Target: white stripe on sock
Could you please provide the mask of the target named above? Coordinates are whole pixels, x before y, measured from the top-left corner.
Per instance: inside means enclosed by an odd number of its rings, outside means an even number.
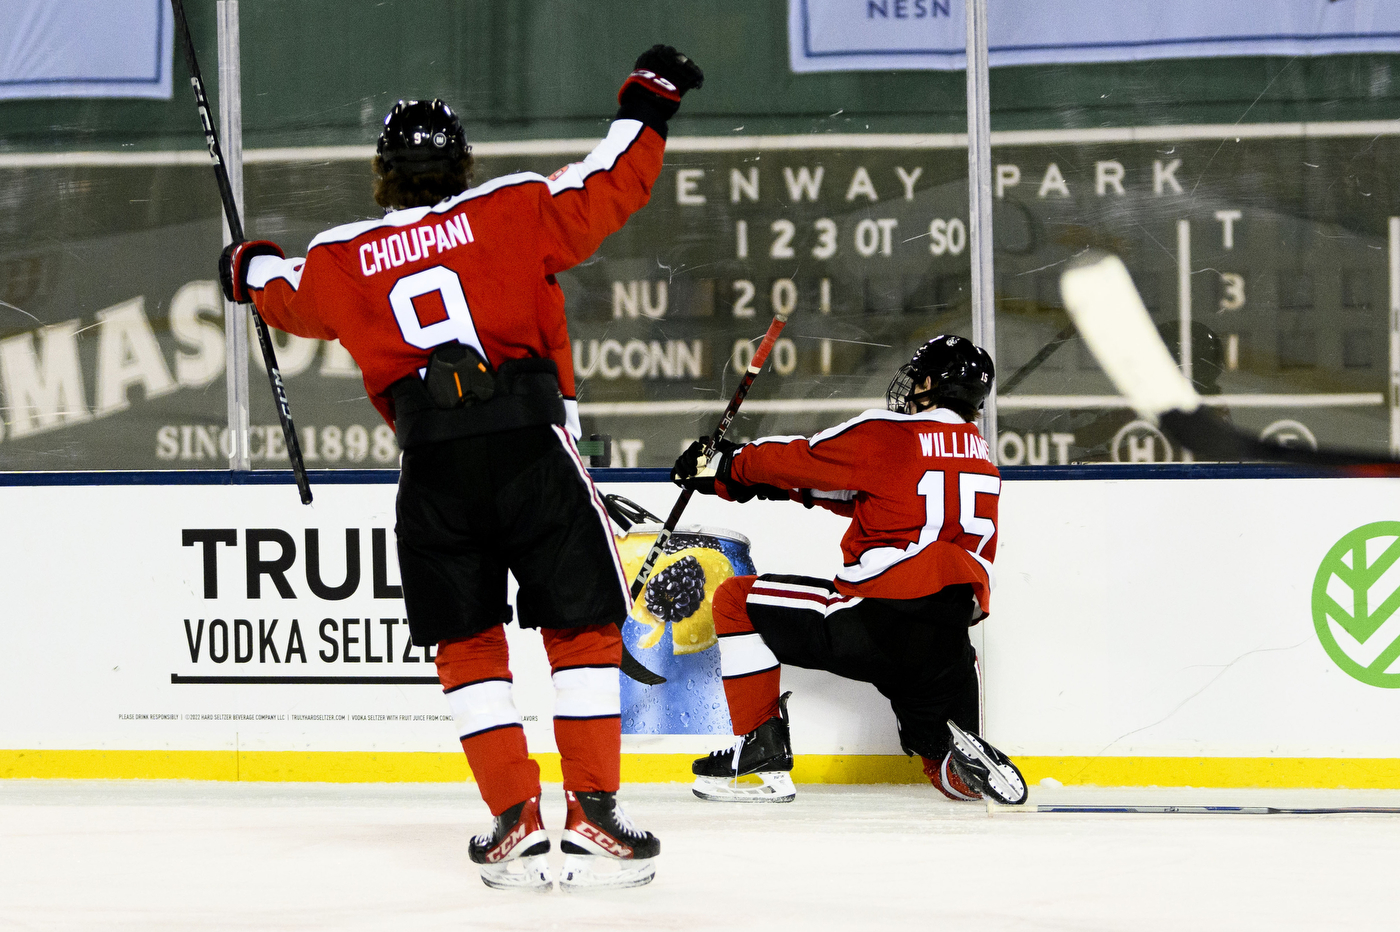
[[[553,673],[553,681],[555,689],[554,717],[578,718],[620,715],[620,673],[617,667],[583,667],[560,670]]]
[[[722,676],[726,678],[746,675],[778,667],[780,663],[758,633],[753,633],[719,637]]]
[[[511,682],[502,680],[491,680],[471,684],[445,694],[457,724],[459,737],[463,738],[493,728],[522,723],[521,717],[513,702]]]

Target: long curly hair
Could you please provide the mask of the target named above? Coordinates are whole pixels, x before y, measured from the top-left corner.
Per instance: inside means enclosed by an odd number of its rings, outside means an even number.
[[[375,202],[385,209],[395,210],[434,205],[446,198],[454,196],[466,190],[473,177],[474,159],[470,154],[453,164],[447,172],[409,173],[387,169],[383,159],[377,155],[373,157],[372,166],[375,177],[373,191]]]

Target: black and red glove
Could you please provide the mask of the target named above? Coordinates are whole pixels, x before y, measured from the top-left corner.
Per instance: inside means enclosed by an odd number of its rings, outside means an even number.
[[[219,261],[219,277],[223,292],[227,300],[236,303],[248,303],[250,299],[248,292],[248,267],[252,260],[258,256],[273,255],[280,259],[285,257],[283,250],[276,244],[270,241],[244,241],[228,245],[221,254]]]
[[[665,139],[669,119],[676,113],[681,98],[687,91],[701,87],[704,80],[703,71],[688,57],[671,46],[658,44],[640,55],[634,65],[634,69],[619,91],[617,119],[635,119],[651,127]]]
[[[732,460],[741,446],[721,439],[712,453],[702,464],[701,460],[709,438],[701,438],[689,446],[678,458],[672,468],[671,477],[675,484],[702,494],[717,495],[726,500],[742,503],[758,498],[766,500],[787,500],[791,497],[788,491],[769,484],[742,484],[731,477]]]

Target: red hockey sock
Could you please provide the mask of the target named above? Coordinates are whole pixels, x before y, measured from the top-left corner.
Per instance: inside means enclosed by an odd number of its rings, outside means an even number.
[[[779,715],[780,668],[776,659],[753,627],[747,613],[746,600],[758,577],[738,576],[725,580],[716,591],[712,603],[714,621],[721,651],[721,671],[734,734],[743,735],[753,731],[769,719]]]
[[[498,815],[513,805],[540,794],[538,763],[530,759],[521,720],[512,700],[507,644],[503,627],[499,625],[471,638],[439,642],[436,657],[439,678],[454,714],[461,743],[482,796],[493,815]]]
[[[544,643],[550,660],[556,694],[554,724],[556,741],[561,757],[564,790],[574,792],[617,792],[620,782],[620,691],[619,670],[622,646],[620,630],[614,623],[581,628],[543,630]]]

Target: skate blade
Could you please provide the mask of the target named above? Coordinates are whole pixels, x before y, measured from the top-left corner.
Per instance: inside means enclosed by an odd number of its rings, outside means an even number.
[[[986,793],[996,802],[1010,806],[1022,805],[1028,797],[1028,790],[1019,769],[1007,758],[975,736],[968,733],[949,720],[947,724],[957,749],[965,755],[982,763],[988,770]]]
[[[655,875],[654,859],[619,859],[604,855],[589,855],[567,854],[559,880],[559,888],[566,893],[600,889],[618,889],[642,886],[652,881]],[[615,864],[617,869],[608,869]]]
[[[763,781],[759,785],[739,783],[736,779],[698,776],[691,790],[698,798],[709,801],[758,803],[789,803],[795,799],[796,792],[790,773],[784,771],[758,772],[757,775]]]
[[[553,886],[547,857],[544,854],[508,860],[497,864],[479,865],[481,878],[487,886],[496,889],[526,890],[540,892],[549,892]]]

